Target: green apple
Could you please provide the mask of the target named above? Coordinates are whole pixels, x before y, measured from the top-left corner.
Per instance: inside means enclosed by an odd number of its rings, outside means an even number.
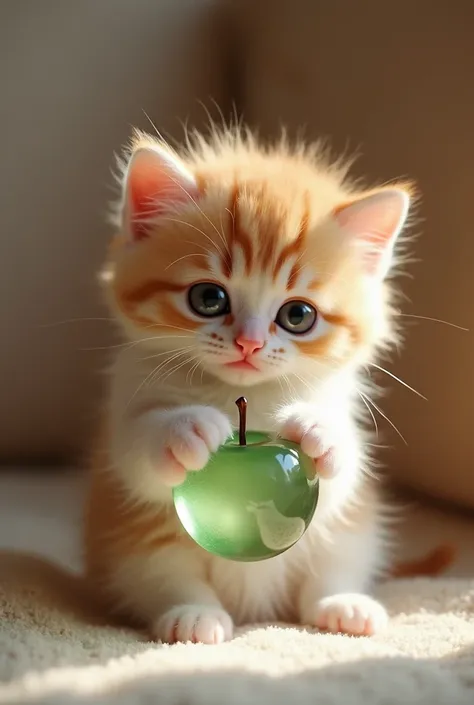
[[[240,427],[238,432],[215,452],[204,469],[188,473],[185,481],[173,490],[174,503],[179,518],[185,530],[201,547],[213,554],[236,561],[255,561],[267,559],[286,551],[302,537],[312,518],[318,501],[319,485],[313,461],[302,452],[298,444],[257,431],[245,431],[246,400],[242,398],[237,401],[240,414]]]

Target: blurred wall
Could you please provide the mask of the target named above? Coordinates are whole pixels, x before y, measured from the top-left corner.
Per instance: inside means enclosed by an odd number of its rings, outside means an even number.
[[[402,356],[387,367],[429,398],[426,402],[387,377],[381,379],[390,392],[380,405],[406,439],[407,446],[377,413],[382,442],[391,447],[380,455],[396,478],[441,497],[474,507],[474,375],[474,241],[472,212],[474,181],[474,4],[468,0],[435,3],[428,0],[401,0],[395,4],[369,0],[350,3],[342,0],[243,0],[233,3],[235,32],[242,38],[240,50],[244,66],[241,88],[244,113],[247,120],[265,135],[278,134],[281,122],[296,131],[303,124],[309,137],[328,136],[336,149],[362,152],[354,170],[372,180],[408,176],[416,179],[422,194],[418,240],[414,253],[420,261],[409,268],[411,277],[401,281],[406,297],[404,313],[443,319],[471,329],[466,333],[435,322],[404,318],[407,337]]]
[[[429,398],[426,402],[386,377],[389,394],[381,406],[406,439],[407,446],[380,417],[381,441],[391,447],[380,453],[394,477],[439,496],[474,507],[472,419],[474,415],[473,346],[474,252],[471,211],[474,153],[474,4],[469,0],[453,0],[449,5],[425,0],[400,0],[396,5],[370,0],[355,2],[315,0],[86,0],[73,4],[55,0],[4,0],[0,5],[0,130],[4,138],[0,163],[0,244],[2,341],[0,359],[3,387],[0,399],[0,459],[63,457],[82,447],[95,417],[105,353],[89,349],[113,343],[108,321],[84,320],[108,315],[100,306],[95,278],[109,234],[103,222],[106,201],[111,197],[113,153],[129,136],[131,124],[150,129],[144,110],[164,133],[181,136],[180,119],[197,126],[208,121],[200,99],[212,110],[212,98],[224,107],[234,99],[248,121],[268,137],[277,133],[282,122],[295,131],[304,125],[307,137],[328,136],[335,148],[361,151],[355,171],[380,180],[407,175],[417,180],[423,196],[420,212],[422,236],[416,244],[416,262],[403,282],[406,298],[404,313],[444,319],[472,329],[467,333],[429,321],[405,317],[407,338],[404,352],[388,367]],[[78,317],[83,321],[59,324]]]
[[[182,136],[180,120],[196,124],[207,121],[200,99],[212,110],[212,99],[226,103],[225,67],[226,51],[219,16],[219,3],[206,0],[85,0],[76,3],[59,0],[4,0],[0,5],[0,133],[3,139],[0,164],[0,258],[1,276],[0,319],[2,326],[0,353],[1,394],[0,399],[0,459],[63,457],[80,448],[95,417],[104,352],[84,350],[111,344],[108,321],[86,320],[107,315],[100,305],[96,276],[110,232],[104,223],[105,208],[112,195],[113,153],[129,138],[132,125],[152,130],[143,110],[166,134]],[[79,317],[82,322],[58,323]]]

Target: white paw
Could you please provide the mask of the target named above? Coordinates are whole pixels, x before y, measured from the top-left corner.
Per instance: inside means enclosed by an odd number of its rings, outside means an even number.
[[[341,594],[324,598],[315,604],[313,611],[308,621],[312,625],[320,629],[334,633],[344,633],[352,635],[359,635],[371,636],[385,628],[388,622],[388,616],[384,607],[369,595],[357,594]]]
[[[164,426],[154,462],[160,472],[163,482],[171,487],[182,483],[185,478],[186,471],[196,471],[202,469],[209,460],[210,454],[216,451],[232,433],[232,428],[230,422],[225,415],[212,407],[200,406],[186,407],[170,412]]]
[[[231,639],[233,632],[233,625],[231,617],[221,608],[197,605],[181,605],[171,609],[160,618],[152,630],[152,636],[156,639],[165,643],[187,642],[209,644],[218,644]]]
[[[315,461],[317,472],[324,478],[330,478],[336,475],[340,468],[342,460],[339,448],[343,448],[344,439],[340,439],[338,433],[327,426],[320,424],[311,424],[298,417],[291,417],[283,424],[279,435],[284,438],[300,444],[302,451]]]

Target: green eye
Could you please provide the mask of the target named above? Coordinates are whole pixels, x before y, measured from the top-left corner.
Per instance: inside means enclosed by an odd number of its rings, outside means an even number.
[[[228,294],[223,287],[211,282],[204,282],[193,285],[189,290],[188,295],[188,302],[191,309],[200,316],[207,317],[215,317],[226,314],[230,312],[230,302]]]
[[[317,312],[315,308],[308,303],[303,301],[289,301],[282,306],[279,310],[275,320],[278,325],[289,333],[296,334],[303,334],[309,332],[315,324],[317,319]]]

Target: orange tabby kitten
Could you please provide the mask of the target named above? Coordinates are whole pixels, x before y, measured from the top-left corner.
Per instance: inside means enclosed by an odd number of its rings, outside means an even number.
[[[316,147],[291,149],[285,142],[265,151],[250,137],[224,133],[208,142],[198,137],[196,145],[180,156],[161,141],[138,134],[123,169],[123,193],[116,224],[117,231],[103,276],[108,298],[127,339],[112,365],[103,436],[93,468],[85,531],[87,573],[111,607],[144,623],[153,637],[166,642],[189,641],[216,643],[231,638],[235,624],[278,620],[295,621],[327,630],[370,635],[385,626],[386,609],[368,594],[374,581],[387,566],[387,529],[374,486],[365,473],[368,436],[361,419],[360,405],[364,392],[358,372],[395,340],[391,306],[392,288],[387,281],[395,246],[409,211],[410,189],[405,183],[363,191],[350,184],[341,164],[328,164]],[[249,401],[248,428],[267,430],[298,442],[314,460],[321,477],[320,501],[310,528],[298,544],[280,556],[260,563],[232,563],[205,553],[182,530],[172,505],[171,488],[184,480],[187,472],[198,472],[230,434],[235,400],[244,392]]]

